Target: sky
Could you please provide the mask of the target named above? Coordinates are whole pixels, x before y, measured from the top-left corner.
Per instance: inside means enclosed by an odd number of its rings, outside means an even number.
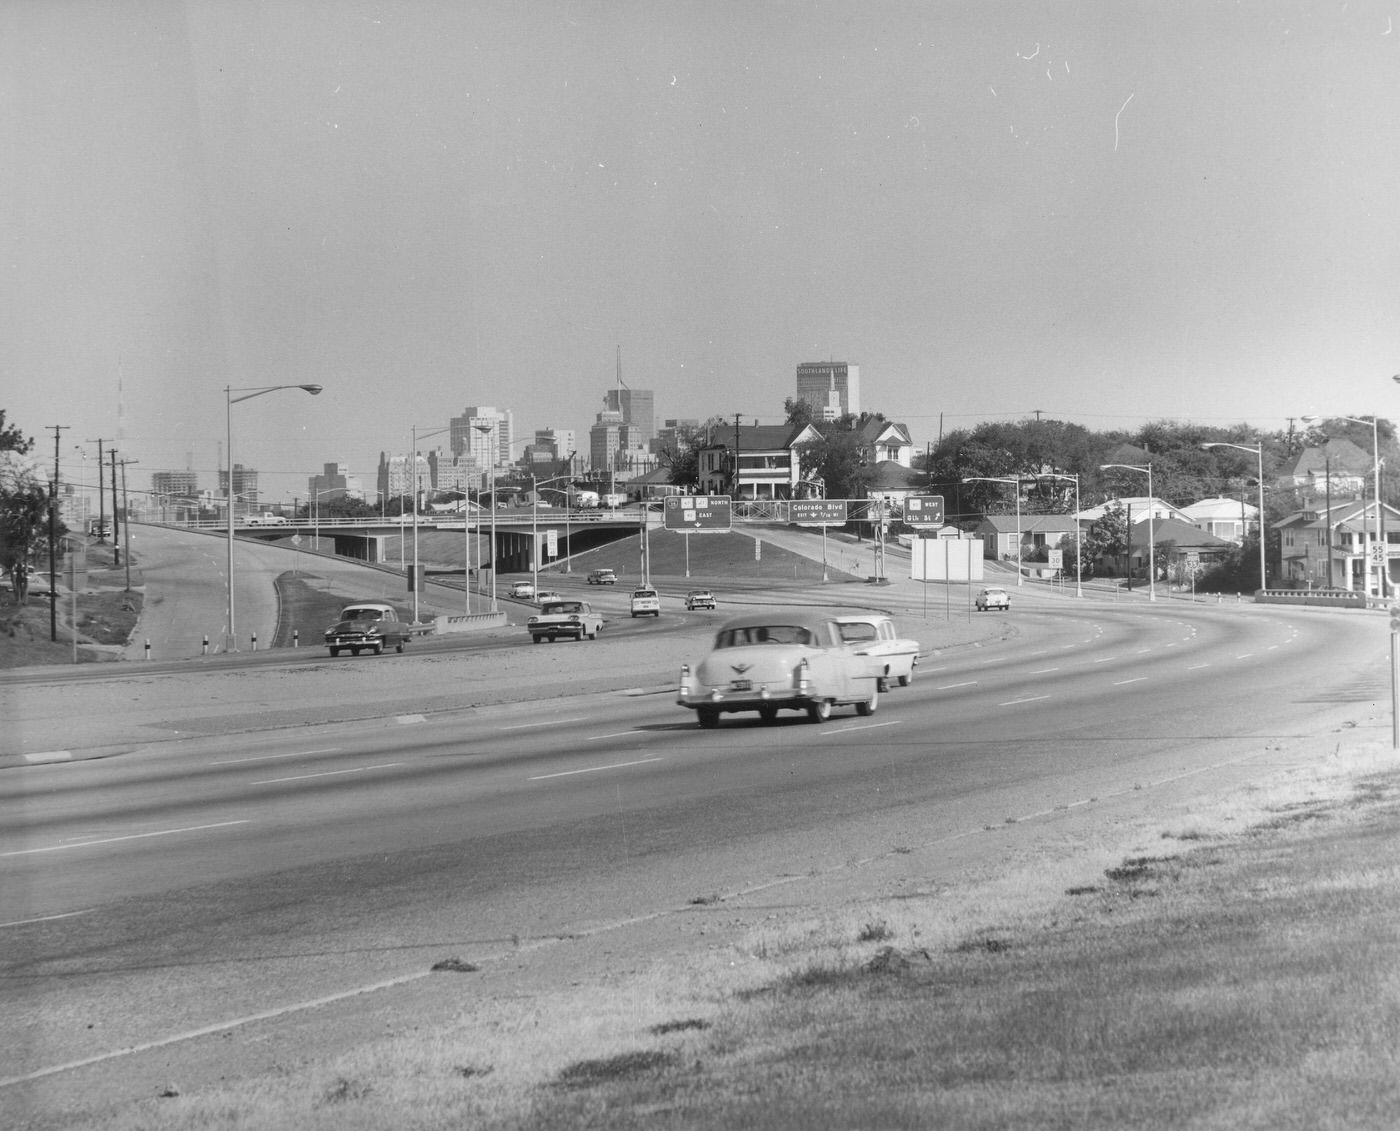
[[[1400,128],[1400,0],[1261,0],[1257,2],[677,0],[0,0],[0,406],[51,461],[57,424],[65,478],[93,480],[98,437],[119,444],[134,487],[148,470],[192,467],[214,489],[227,422],[224,389],[317,382],[325,392],[276,391],[232,407],[234,460],[259,469],[264,503],[288,502],[326,462],[346,462],[372,491],[380,451],[403,452],[471,404],[511,410],[519,437],[548,426],[587,432],[615,379],[654,391],[657,417],[782,419],[799,362],[832,359],[860,365],[863,408],[906,423],[918,448],[981,421],[1042,415],[1108,431],[1166,419],[1280,430],[1303,415],[1400,415]]]

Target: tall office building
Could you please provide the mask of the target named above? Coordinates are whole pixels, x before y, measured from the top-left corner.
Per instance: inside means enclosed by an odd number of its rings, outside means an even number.
[[[608,412],[620,414],[621,422],[632,427],[632,436],[645,447],[649,446],[656,433],[654,407],[654,394],[652,390],[631,389],[621,385],[605,392],[605,407]]]
[[[457,457],[472,455],[483,469],[510,465],[513,445],[513,414],[508,411],[500,411],[490,406],[467,406],[461,416],[453,417],[449,420],[451,452]]]
[[[815,416],[822,419],[833,419],[843,415],[860,413],[860,389],[858,364],[830,362],[799,363],[796,375],[796,396],[810,405]]]

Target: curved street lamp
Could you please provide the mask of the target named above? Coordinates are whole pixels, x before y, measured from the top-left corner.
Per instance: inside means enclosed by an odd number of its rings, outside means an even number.
[[[1047,478],[1073,481],[1075,486],[1076,555],[1076,597],[1082,597],[1082,524],[1079,517],[1080,507],[1080,478],[1078,474],[1042,473],[1035,478]]]
[[[227,637],[225,651],[238,651],[235,624],[234,572],[234,529],[235,525],[231,417],[231,409],[233,404],[276,391],[287,389],[300,389],[313,396],[321,394],[323,386],[316,384],[289,384],[260,387],[225,387],[226,399],[226,448],[227,480],[226,486],[227,552]],[[234,392],[243,395],[233,396]]]
[[[1136,471],[1147,475],[1148,484],[1149,564],[1149,601],[1155,602],[1155,545],[1154,504],[1152,482],[1152,467],[1150,463],[1145,466],[1140,466],[1121,464],[1108,464],[1100,465],[1100,471],[1116,468]],[[1131,538],[1131,531],[1129,527],[1128,536],[1130,546]],[[1129,571],[1131,574],[1131,562],[1129,558]]]
[[[1023,585],[1022,566],[1022,537],[1019,487],[1021,482],[1021,477],[964,477],[961,482],[966,483],[978,481],[1014,484],[1017,488],[1015,494],[1017,546],[1016,562],[1017,586]]]
[[[1258,524],[1260,568],[1260,591],[1266,589],[1267,585],[1264,522],[1264,488],[1262,454],[1262,439],[1257,447],[1225,442],[1206,442],[1201,444],[1202,449],[1212,449],[1220,447],[1232,448],[1255,454],[1258,460],[1259,510],[1258,517]]]
[[[1380,555],[1377,561],[1378,583],[1378,596],[1384,598],[1388,584],[1388,568],[1382,524],[1380,489],[1380,471],[1378,417],[1370,420],[1341,416],[1322,417],[1317,415],[1306,415],[1301,418],[1302,422],[1311,426],[1322,423],[1327,419],[1341,420],[1371,426],[1373,431],[1373,464],[1375,515],[1375,548],[1369,555],[1365,575],[1369,578],[1369,559],[1374,555]],[[1392,379],[1400,383],[1400,374]],[[1366,587],[1369,591],[1369,582]]]

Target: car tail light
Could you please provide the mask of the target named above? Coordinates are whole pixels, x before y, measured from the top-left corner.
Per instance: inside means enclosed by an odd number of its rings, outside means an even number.
[[[811,686],[810,679],[810,670],[808,660],[804,658],[800,661],[797,673],[797,689],[800,693],[805,694],[810,691]]]
[[[682,698],[690,696],[690,688],[691,670],[689,665],[682,665],[680,672],[678,693]]]

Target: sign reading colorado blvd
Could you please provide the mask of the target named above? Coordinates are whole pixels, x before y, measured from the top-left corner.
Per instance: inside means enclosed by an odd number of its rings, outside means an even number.
[[[714,532],[727,532],[731,531],[732,517],[731,497],[721,496],[666,496],[663,519],[664,530],[695,533]]]
[[[910,525],[917,527],[943,525],[945,521],[944,514],[944,496],[908,496],[904,503],[904,521]]]
[[[825,526],[832,525],[844,525],[848,519],[847,500],[791,500],[788,505],[790,522],[799,525]]]

